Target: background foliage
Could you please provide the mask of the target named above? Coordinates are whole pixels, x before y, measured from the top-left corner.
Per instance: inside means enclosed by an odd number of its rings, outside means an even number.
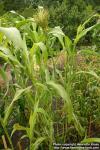
[[[50,20],[49,18],[49,23],[51,27],[57,26],[59,25],[66,34],[72,39],[74,38],[76,34],[76,30],[79,24],[83,22],[90,16],[95,13],[100,11],[100,1],[98,0],[74,0],[76,1],[72,0],[35,0],[1,0],[0,3],[0,13],[1,15],[8,11],[13,10],[20,12],[23,16],[28,17],[34,16],[33,15],[34,13],[37,8],[38,5],[44,6],[45,8],[49,10]],[[85,42],[86,43],[87,41],[87,43],[91,42],[90,37],[91,36],[87,36]],[[95,19],[94,21],[91,23],[94,23]]]

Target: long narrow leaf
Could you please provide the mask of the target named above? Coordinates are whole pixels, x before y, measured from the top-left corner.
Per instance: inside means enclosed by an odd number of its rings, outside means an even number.
[[[13,43],[16,48],[23,48],[23,41],[21,37],[21,35],[18,29],[14,27],[7,28],[1,27],[0,28],[0,32],[2,32],[9,40],[13,42]]]
[[[67,92],[64,88],[64,87],[59,84],[56,84],[56,83],[52,81],[48,81],[47,84],[53,87],[63,99],[66,103],[67,105],[66,111],[67,111],[70,119],[68,120],[72,120],[73,116],[73,108],[72,103],[69,96]]]
[[[14,104],[14,102],[18,100],[24,92],[28,92],[29,91],[31,87],[27,87],[29,88],[21,89],[17,90],[13,99],[9,106],[7,108],[5,112],[5,115],[3,121],[5,127],[7,124],[8,119],[12,111]]]
[[[76,117],[73,111],[73,108],[71,100],[66,90],[59,84],[57,84],[52,81],[48,81],[47,84],[52,86],[53,88],[57,90],[58,94],[62,97],[66,104],[66,110],[69,122],[73,121],[76,128],[76,129],[80,135],[83,135],[84,131],[84,130],[81,125],[79,121]]]
[[[89,138],[82,140],[81,143],[95,143],[93,142],[97,143],[100,143],[100,138]]]
[[[39,146],[46,138],[44,137],[41,137],[37,138],[37,139],[33,145],[32,143],[30,150],[37,150]]]

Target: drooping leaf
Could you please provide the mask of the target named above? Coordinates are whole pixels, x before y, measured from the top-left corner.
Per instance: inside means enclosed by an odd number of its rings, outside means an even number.
[[[13,99],[9,106],[7,107],[5,111],[5,115],[3,121],[4,126],[6,126],[8,121],[8,119],[13,109],[14,104],[21,96],[24,92],[28,92],[29,91],[31,87],[27,87],[29,88],[21,89],[17,90]]]
[[[11,52],[8,48],[0,46],[0,52],[1,50],[4,54],[8,55],[11,55]]]
[[[2,47],[0,45],[0,57],[4,59],[5,61],[10,62],[8,61],[13,61],[14,66],[15,65],[19,65],[18,66],[23,68],[22,64],[20,63],[18,59],[14,56],[8,48]]]
[[[73,116],[73,108],[71,100],[67,92],[62,85],[56,83],[52,81],[47,81],[47,84],[53,87],[63,99],[66,103],[67,109],[66,107],[66,111],[67,111],[69,116],[69,120],[72,120]]]
[[[2,32],[9,40],[13,42],[14,46],[17,48],[22,48],[23,50],[23,41],[21,37],[21,35],[18,29],[14,27],[4,28],[6,27],[0,27],[0,32]]]
[[[74,124],[76,129],[80,135],[83,135],[84,134],[84,130],[81,125],[79,121],[76,117],[74,113],[72,103],[68,93],[67,92],[62,85],[58,84],[56,84],[56,83],[52,81],[48,81],[47,84],[53,87],[63,99],[65,102],[65,107],[67,114],[68,120],[69,122],[73,121]]]
[[[21,130],[26,131],[27,129],[27,128],[18,124],[17,122],[15,125],[14,123],[13,129],[11,135],[12,136],[15,132],[16,131],[23,131]]]
[[[4,53],[0,51],[0,58],[2,58],[6,61],[8,61],[8,56],[4,54]]]
[[[54,28],[49,32],[49,34],[53,34],[54,36],[58,37],[58,35],[60,35],[65,36],[65,35],[59,26]]]
[[[54,28],[48,33],[51,34],[59,39],[60,42],[64,50],[64,47],[65,49],[64,44],[63,37],[65,37],[65,35],[59,26]]]

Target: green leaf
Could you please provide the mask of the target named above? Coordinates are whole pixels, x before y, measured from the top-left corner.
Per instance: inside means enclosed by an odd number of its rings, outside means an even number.
[[[97,143],[100,143],[100,138],[89,138],[82,140],[81,143],[95,143],[93,142]]]
[[[73,51],[73,46],[72,42],[68,36],[65,36],[65,46],[69,54]]]
[[[37,139],[34,144],[31,145],[31,150],[37,150],[39,146],[46,138],[44,137],[41,137],[37,138]]]
[[[23,67],[16,57],[12,55],[11,51],[8,49],[4,47],[1,47],[0,45],[0,57],[7,61],[10,61],[8,60],[13,61],[13,64],[16,65],[20,66],[22,69]],[[1,53],[1,51],[2,51],[2,52]]]
[[[92,70],[90,71],[80,71],[76,73],[78,74],[82,73],[83,74],[88,74],[94,77],[99,81],[100,81],[100,77],[93,71]]]
[[[100,27],[100,24],[96,24],[92,26],[83,30],[79,33],[77,35],[74,41],[74,45],[76,45],[81,38],[85,36],[88,32],[96,28]]]
[[[0,68],[0,74],[3,80],[6,81],[7,81],[7,76],[3,68]]]
[[[26,131],[27,129],[27,128],[20,125],[18,124],[20,123],[16,123],[15,125],[14,123],[13,129],[11,135],[12,136],[13,135],[15,131],[23,131],[21,130]]]
[[[56,83],[52,81],[48,81],[47,84],[53,87],[63,99],[66,103],[66,110],[68,114],[69,117],[68,120],[71,121],[73,117],[73,108],[71,100],[68,93],[67,92],[62,85]]]
[[[34,42],[37,42],[35,43],[39,42],[39,37],[37,32],[35,31],[32,32],[33,35],[32,35]]]
[[[92,55],[95,56],[100,56],[100,54],[96,52],[91,49],[86,49],[86,48],[78,52],[78,54],[82,54],[88,56]]]
[[[33,138],[33,132],[35,127],[37,116],[38,111],[38,107],[39,101],[37,101],[34,106],[34,111],[32,112],[31,110],[30,118],[29,119],[29,123],[30,127],[29,134],[30,142]]]
[[[77,35],[74,41],[75,46],[81,38],[85,36],[88,32],[98,27],[100,27],[100,24],[96,24],[88,28],[83,30],[78,34]]]
[[[3,121],[4,126],[8,125],[7,124],[8,119],[12,111],[14,104],[21,96],[24,92],[28,92],[29,91],[31,87],[26,87],[28,88],[22,89],[17,90],[13,99],[9,106],[7,107],[5,111],[5,115]]]
[[[81,34],[79,33],[83,31],[82,30],[85,28],[81,25],[79,25],[77,29],[77,34]]]
[[[84,129],[81,125],[78,119],[75,115],[74,113],[73,115],[73,119],[74,125],[76,129],[81,136],[84,135]]]
[[[47,84],[49,80],[50,82],[50,74],[48,70],[49,69],[45,69],[45,76]]]
[[[0,52],[1,50],[4,54],[8,55],[11,55],[11,52],[8,48],[0,46]]]
[[[21,15],[16,12],[17,11],[12,10],[12,11],[9,12],[18,16],[22,19],[25,20],[25,18]]]
[[[72,120],[74,124],[76,129],[80,135],[83,135],[84,134],[84,130],[81,125],[79,121],[76,117],[73,111],[73,108],[71,100],[68,93],[67,92],[62,85],[58,84],[56,84],[56,83],[52,81],[48,81],[47,84],[52,86],[53,88],[57,90],[58,94],[62,97],[65,102],[65,108],[67,113],[69,124]]]
[[[49,32],[49,34],[53,34],[53,36],[57,37],[59,40],[64,50],[65,46],[64,45],[63,37],[65,37],[65,35],[59,26],[54,28]]]
[[[42,56],[45,64],[47,62],[48,56],[47,49],[44,43],[43,42],[39,42],[38,44],[37,42],[38,47],[42,50]]]
[[[5,27],[0,27],[0,32],[2,32],[9,40],[13,42],[14,46],[17,48],[22,48],[23,50],[23,39],[22,41],[21,35],[18,29],[14,27],[4,28]]]
[[[38,47],[37,43],[34,43],[31,49],[30,48],[30,52],[29,56],[32,61],[35,54],[38,49]]]
[[[54,28],[48,33],[51,34],[52,34],[57,37],[60,35],[65,36],[65,35],[59,26]]]
[[[8,61],[8,56],[3,53],[0,51],[0,57],[4,59],[6,61]]]
[[[21,89],[17,90],[13,99],[13,103],[14,102],[19,99],[22,94],[22,93],[27,92],[31,89],[31,86],[24,89]]]
[[[31,66],[34,62],[35,64],[37,60],[33,58],[36,58],[36,55],[39,50],[39,48],[42,52],[41,57],[45,65],[48,59],[48,54],[47,49],[44,43],[42,42],[38,42],[40,43],[34,43],[30,51],[29,58],[30,56],[30,60]]]
[[[83,24],[82,26],[85,27],[87,23],[89,23],[92,19],[98,17],[96,18],[100,18],[100,14],[95,14],[93,15],[86,20]]]

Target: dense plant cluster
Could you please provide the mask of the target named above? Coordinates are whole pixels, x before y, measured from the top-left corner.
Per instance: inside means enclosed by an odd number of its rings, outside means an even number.
[[[100,142],[98,129],[100,129],[100,101],[100,57],[98,51],[94,51],[91,47],[87,47],[78,49],[77,45],[81,38],[85,36],[90,31],[94,31],[98,32],[100,25],[98,22],[89,27],[86,26],[92,19],[100,17],[98,14],[92,16],[82,24],[79,25],[77,29],[75,39],[71,40],[61,29],[59,26],[52,28],[48,27],[48,13],[40,6],[38,12],[33,18],[25,18],[14,11],[8,13],[13,19],[11,20],[5,16],[1,17],[0,38],[0,59],[2,59],[2,65],[0,65],[0,135],[0,147],[5,149],[10,148],[13,150],[17,149],[42,150],[53,150],[53,143],[71,143],[80,142],[85,143],[90,142]],[[41,15],[40,11],[46,12]],[[44,14],[47,19],[46,21],[43,15]],[[43,18],[45,22],[42,21]]]

